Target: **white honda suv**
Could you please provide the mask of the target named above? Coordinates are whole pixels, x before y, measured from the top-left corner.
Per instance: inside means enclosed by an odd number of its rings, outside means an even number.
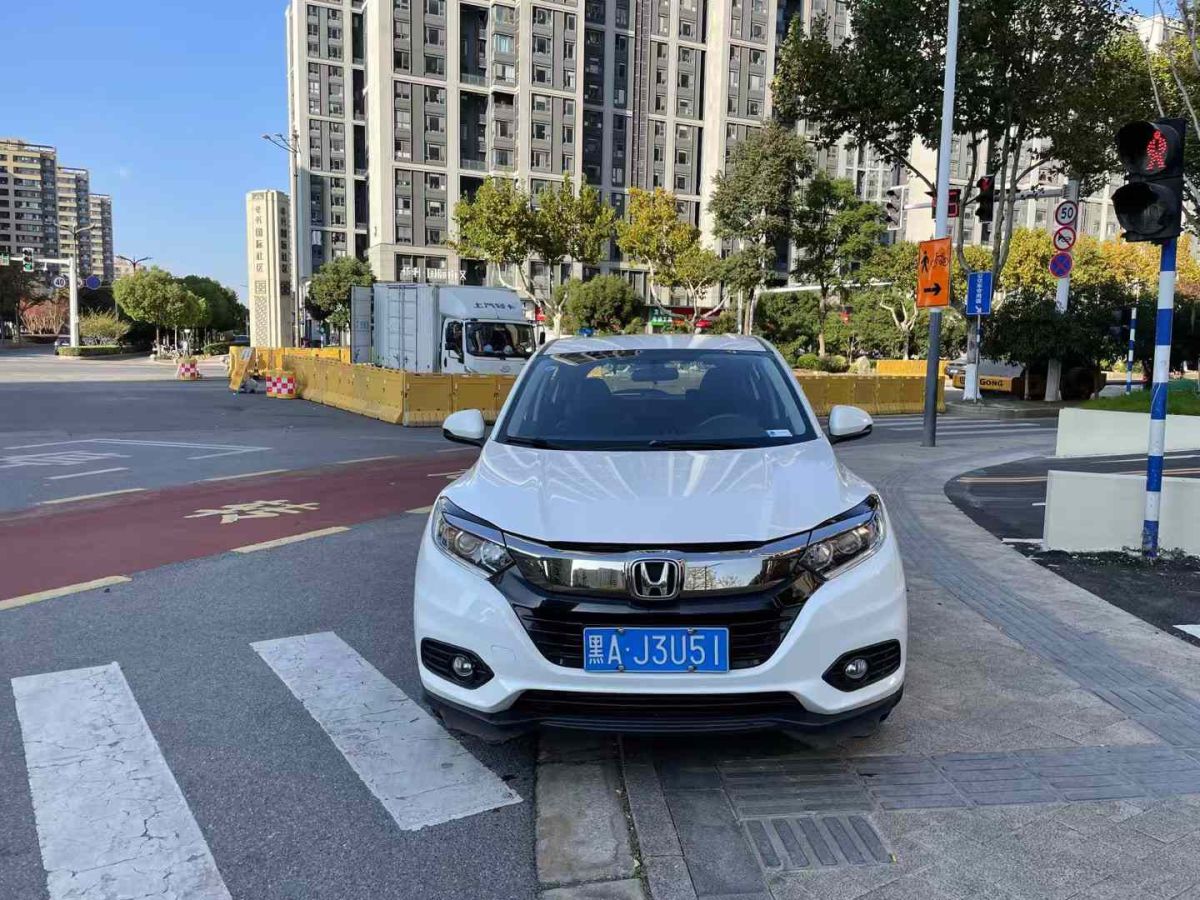
[[[783,359],[769,344],[751,337],[626,336],[553,340],[527,364],[489,437],[479,410],[456,412],[443,423],[446,438],[483,447],[479,458],[436,502],[419,550],[414,593],[414,630],[427,697],[449,726],[496,740],[540,726],[649,732],[777,730],[869,733],[900,700],[904,680],[907,628],[905,581],[896,542],[878,494],[838,463],[829,442],[864,436],[872,429],[869,415],[850,406],[832,409],[828,440]]]

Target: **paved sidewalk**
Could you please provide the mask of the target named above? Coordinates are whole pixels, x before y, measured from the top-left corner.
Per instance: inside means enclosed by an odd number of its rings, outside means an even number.
[[[877,735],[818,753],[774,737],[694,741],[624,741],[624,771],[642,859],[654,897],[814,900],[916,898],[923,900],[1200,897],[1200,705],[1193,685],[1200,683],[1200,652],[1048,572],[994,539],[957,510],[943,493],[945,480],[971,468],[1046,451],[1047,437],[1004,438],[984,459],[956,448],[873,447],[869,440],[839,452],[844,462],[880,488],[904,550],[910,598],[909,664],[905,698]]]

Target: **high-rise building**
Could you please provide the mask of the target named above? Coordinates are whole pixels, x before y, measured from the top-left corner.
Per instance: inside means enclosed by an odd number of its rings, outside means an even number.
[[[84,274],[96,275],[105,283],[112,283],[116,277],[114,250],[112,211],[112,199],[110,195],[92,193],[90,198],[91,250],[92,257],[90,271]]]
[[[293,0],[287,14],[289,107],[292,134],[298,286],[325,260],[349,253],[369,261],[377,278],[483,283],[490,275],[479,262],[461,259],[447,246],[455,204],[474,193],[489,175],[513,178],[534,195],[565,176],[593,185],[620,214],[630,188],[662,187],[676,193],[682,216],[699,226],[712,244],[708,204],[715,175],[722,169],[732,148],[769,115],[776,47],[804,5],[795,0],[540,0],[518,3],[475,0]],[[841,144],[821,155],[822,166],[855,180],[862,195],[879,200],[892,180],[891,167]],[[832,3],[831,36],[845,35],[846,10]],[[599,269],[625,268],[614,245]],[[548,273],[534,261],[534,282],[544,284]]]
[[[286,193],[276,190],[256,190],[248,193],[246,199],[247,235],[249,334],[253,346],[277,347],[294,345],[295,309],[292,302],[291,273],[290,204]]]
[[[57,258],[59,251],[57,192],[57,155],[54,147],[30,144],[18,138],[0,138],[0,249],[6,249],[15,254],[24,248],[32,248],[37,258]]]
[[[87,169],[59,165],[55,147],[30,144],[16,138],[0,138],[0,249],[16,254],[24,248],[32,248],[37,258],[76,258],[80,278],[95,274],[107,283],[114,278],[111,197],[91,192],[90,177]]]
[[[85,277],[92,273],[92,238],[90,188],[90,178],[88,170],[84,169],[59,166],[57,170],[57,208],[60,255],[65,258],[74,257],[80,277]]]

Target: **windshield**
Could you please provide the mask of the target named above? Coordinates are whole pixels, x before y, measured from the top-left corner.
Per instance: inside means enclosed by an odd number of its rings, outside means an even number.
[[[469,322],[466,327],[466,345],[468,353],[475,356],[505,358],[512,357],[527,358],[531,356],[535,348],[533,329],[529,324],[494,322]]]
[[[782,445],[810,439],[815,435],[799,401],[791,375],[767,352],[659,349],[540,356],[527,373],[496,437],[500,442],[551,449],[725,449]]]

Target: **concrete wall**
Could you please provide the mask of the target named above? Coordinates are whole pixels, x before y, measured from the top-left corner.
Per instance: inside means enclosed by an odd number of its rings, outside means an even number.
[[[1074,552],[1117,551],[1128,548],[1140,548],[1145,496],[1145,476],[1137,475],[1058,471],[1050,470],[1048,479],[1043,541],[1046,549]],[[1160,530],[1160,548],[1179,549],[1191,555],[1200,555],[1200,530],[1194,526],[1200,513],[1200,480],[1166,477],[1163,484]]]
[[[1056,455],[1062,457],[1098,455],[1119,455],[1143,453],[1147,451],[1149,428],[1149,414],[1080,409],[1064,409],[1059,413]],[[1173,416],[1167,417],[1166,436],[1166,451],[1200,449],[1200,416]]]

